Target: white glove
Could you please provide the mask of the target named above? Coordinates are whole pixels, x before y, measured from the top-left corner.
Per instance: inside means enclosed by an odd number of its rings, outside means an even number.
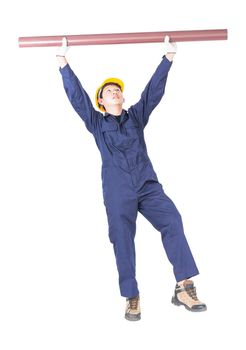
[[[169,37],[170,36],[166,35],[164,41],[164,55],[166,55],[168,53],[176,53],[177,51],[177,44],[175,42],[171,42],[169,41]]]
[[[56,53],[56,56],[65,57],[66,54],[70,47],[68,46],[67,39],[66,37],[63,37],[62,42],[62,46],[59,46]]]

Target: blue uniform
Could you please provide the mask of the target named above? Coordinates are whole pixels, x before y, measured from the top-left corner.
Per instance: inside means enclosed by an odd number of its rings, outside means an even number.
[[[73,107],[85,123],[86,127],[93,135],[102,158],[102,178],[103,196],[108,220],[110,241],[113,245],[119,277],[120,294],[125,297],[133,297],[139,294],[135,273],[135,249],[134,240],[136,229],[136,223],[137,213],[140,212],[161,234],[163,245],[168,258],[172,265],[176,281],[180,281],[198,274],[198,270],[184,234],[181,216],[173,203],[164,192],[162,186],[159,182],[148,155],[144,137],[144,129],[151,113],[160,101],[164,94],[166,82],[171,63],[164,57],[142,93],[139,101],[127,110],[123,110],[118,123],[116,117],[107,113],[103,114],[95,110],[88,95],[68,64],[60,70],[66,93]]]

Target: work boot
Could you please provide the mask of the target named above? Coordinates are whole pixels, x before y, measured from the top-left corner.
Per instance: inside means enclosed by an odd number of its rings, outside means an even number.
[[[207,309],[206,305],[200,301],[197,297],[196,293],[196,289],[192,280],[185,280],[181,285],[177,284],[175,288],[174,295],[171,300],[173,304],[178,306],[183,305],[186,309],[190,311],[197,312],[206,311]]]
[[[126,299],[126,305],[125,318],[130,321],[137,321],[141,319],[140,300],[139,296],[137,296],[135,297]]]

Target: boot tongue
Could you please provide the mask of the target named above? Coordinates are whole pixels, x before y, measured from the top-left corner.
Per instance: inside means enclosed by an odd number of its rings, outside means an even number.
[[[191,286],[193,286],[193,281],[189,280],[185,280],[183,284],[184,287]]]

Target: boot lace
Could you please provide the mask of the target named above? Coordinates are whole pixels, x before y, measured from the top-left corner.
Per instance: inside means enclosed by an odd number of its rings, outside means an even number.
[[[197,295],[196,292],[196,288],[194,286],[190,286],[187,288],[185,288],[187,293],[193,300],[198,301]]]
[[[129,300],[130,308],[133,310],[137,310],[138,306],[138,302],[139,298],[137,297],[133,298],[130,298]]]

